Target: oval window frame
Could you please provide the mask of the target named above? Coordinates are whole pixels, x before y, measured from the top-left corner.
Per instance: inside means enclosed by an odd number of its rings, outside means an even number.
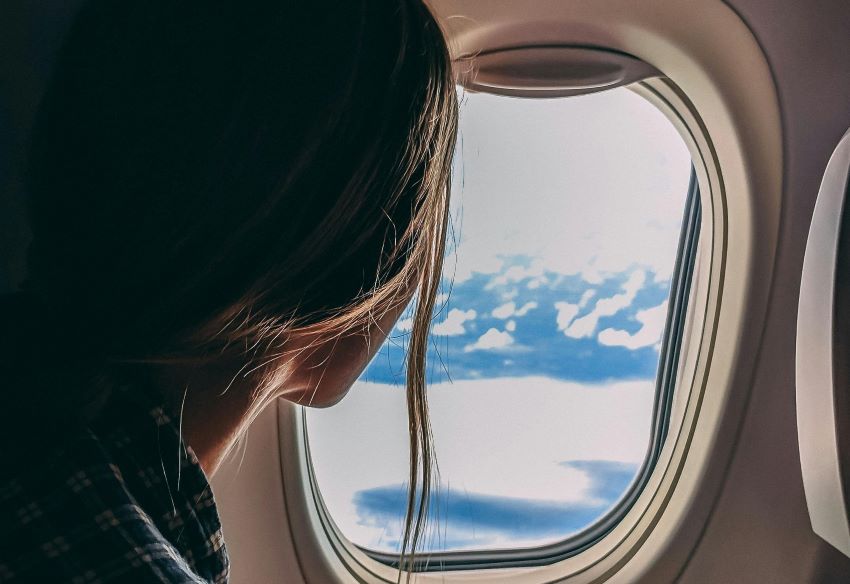
[[[689,143],[702,194],[703,210],[702,238],[712,238],[698,262],[687,349],[680,367],[680,397],[672,410],[677,418],[654,474],[634,506],[610,533],[584,552],[547,566],[462,572],[464,581],[555,582],[578,584],[606,581],[615,576],[629,582],[672,580],[698,539],[722,484],[717,474],[729,458],[746,403],[765,317],[765,299],[770,290],[781,206],[782,165],[781,130],[775,87],[763,54],[745,24],[725,4],[707,1],[700,19],[672,0],[653,0],[639,13],[624,11],[620,0],[599,4],[578,1],[569,17],[575,23],[608,22],[613,28],[640,25],[642,35],[607,38],[614,50],[631,52],[671,76],[643,81],[638,91],[657,105],[676,113],[671,119]],[[307,581],[397,582],[397,571],[376,561],[344,539],[326,513],[312,475],[303,416],[297,407],[280,401],[278,409],[285,496],[297,554]],[[598,40],[599,31],[577,28],[576,39],[582,45]],[[709,40],[716,30],[724,30],[728,46],[719,52]],[[450,580],[452,573],[418,574],[419,582]],[[742,89],[741,59],[748,61],[748,88]],[[680,51],[665,52],[670,43],[681,42]],[[687,24],[703,24],[700,35]],[[655,561],[664,553],[666,562]]]

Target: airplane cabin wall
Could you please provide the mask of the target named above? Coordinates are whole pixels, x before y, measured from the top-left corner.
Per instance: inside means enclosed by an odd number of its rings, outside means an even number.
[[[784,133],[784,199],[779,248],[767,322],[747,414],[722,489],[701,538],[677,580],[683,584],[749,583],[794,584],[828,584],[850,581],[850,561],[811,532],[802,486],[795,425],[794,367],[795,316],[806,235],[820,180],[831,152],[850,123],[850,3],[843,0],[727,0],[750,27],[766,53],[776,81]],[[4,1],[0,14],[0,131],[0,206],[0,244],[3,250],[0,266],[0,291],[6,291],[21,279],[27,234],[21,220],[24,201],[18,168],[26,141],[26,132],[61,35],[80,0]],[[269,408],[248,435],[245,456],[214,479],[229,547],[241,563],[234,566],[234,582],[276,582],[303,584],[281,493],[280,461],[275,408]]]
[[[767,582],[774,584],[833,584],[850,581],[850,560],[812,533],[803,491],[796,431],[794,358],[797,302],[807,233],[818,190],[829,157],[850,123],[850,4],[844,0],[730,0],[726,3],[734,8],[751,29],[766,54],[777,84],[784,136],[784,172],[783,205],[775,277],[757,371],[745,420],[723,489],[700,542],[678,580],[683,584]]]

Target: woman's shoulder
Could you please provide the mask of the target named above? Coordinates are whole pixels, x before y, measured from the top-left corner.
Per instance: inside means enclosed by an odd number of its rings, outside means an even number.
[[[0,481],[0,582],[56,581],[81,582],[137,581],[156,582],[226,582],[228,562],[222,539],[221,528],[209,484],[190,449],[183,444],[172,416],[156,402],[123,390],[116,393],[93,424],[76,428],[57,444]]]

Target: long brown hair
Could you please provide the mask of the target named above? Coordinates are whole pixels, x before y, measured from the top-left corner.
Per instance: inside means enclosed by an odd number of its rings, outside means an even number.
[[[401,552],[404,569],[421,538],[427,513],[433,461],[425,386],[425,363],[430,321],[441,275],[448,217],[449,175],[457,125],[457,101],[448,53],[438,26],[420,0],[351,0],[334,4],[248,0],[214,2],[154,0],[93,0],[82,9],[65,41],[35,123],[29,161],[30,214],[33,234],[26,287],[37,308],[9,315],[19,320],[14,344],[6,342],[4,376],[8,398],[20,384],[36,385],[31,410],[49,401],[59,417],[87,410],[120,362],[237,354],[248,367],[263,363],[292,331],[311,330],[329,338],[365,327],[416,289],[417,302],[407,358],[410,464],[407,518]],[[27,339],[23,330],[61,331],[65,342],[45,345],[40,334]]]

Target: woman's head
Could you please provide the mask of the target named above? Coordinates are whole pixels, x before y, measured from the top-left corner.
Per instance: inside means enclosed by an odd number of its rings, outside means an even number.
[[[424,392],[424,364],[428,327],[441,269],[447,218],[449,173],[456,129],[457,105],[447,50],[437,25],[419,0],[355,0],[334,4],[249,1],[92,0],[70,30],[39,112],[32,140],[29,173],[33,238],[27,287],[40,299],[55,329],[68,336],[66,360],[79,362],[85,375],[98,373],[108,364],[236,355],[247,369],[262,373],[259,402],[286,382],[287,364],[333,364],[334,344],[381,341],[373,323],[382,321],[382,331],[415,293],[418,299],[408,359],[408,376],[413,488],[429,481],[431,455]],[[424,506],[411,499],[409,510],[424,516]],[[408,543],[418,537],[421,521],[406,535]]]

